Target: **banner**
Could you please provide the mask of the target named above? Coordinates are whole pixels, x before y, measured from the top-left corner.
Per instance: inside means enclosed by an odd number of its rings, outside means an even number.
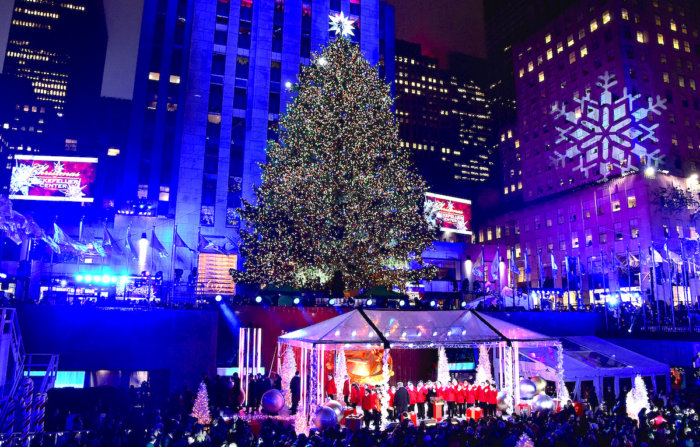
[[[15,165],[12,170],[10,184],[10,199],[23,200],[82,202],[93,202],[90,189],[96,178],[98,158],[50,156],[15,155]]]
[[[441,195],[430,193],[426,193],[425,204],[425,208],[431,212],[434,216],[434,220],[432,223],[439,227],[443,231],[450,231],[463,234],[472,235],[471,223],[472,213],[470,200]]]

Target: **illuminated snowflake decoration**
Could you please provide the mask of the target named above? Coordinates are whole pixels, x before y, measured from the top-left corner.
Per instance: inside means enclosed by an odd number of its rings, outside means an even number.
[[[80,184],[70,184],[66,189],[62,191],[67,198],[77,199],[81,198],[85,196],[84,190],[87,185],[81,187]]]
[[[19,164],[12,169],[10,190],[12,195],[20,191],[22,195],[29,195],[29,188],[35,186],[40,186],[44,183],[38,175],[43,172],[49,167],[45,165]]]
[[[65,170],[63,163],[60,161],[58,161],[54,163],[54,166],[53,171],[56,173],[60,173],[64,172],[64,168]]]
[[[659,142],[654,133],[659,124],[650,124],[643,122],[650,113],[660,115],[662,110],[666,109],[666,100],[657,95],[655,100],[649,99],[646,107],[635,106],[635,102],[641,95],[630,95],[625,87],[621,98],[614,99],[611,90],[618,82],[613,75],[607,72],[600,76],[596,85],[602,90],[598,100],[591,98],[590,92],[580,99],[573,99],[577,106],[572,110],[567,110],[565,103],[553,105],[552,112],[556,120],[565,120],[566,126],[556,126],[558,133],[556,144],[567,143],[565,153],[555,151],[551,160],[556,167],[564,167],[567,162],[579,162],[573,169],[583,172],[587,178],[591,171],[598,172],[607,178],[611,174],[637,170],[639,166],[658,166],[664,155],[659,154],[660,150],[650,151],[641,144],[645,142],[654,144]]]
[[[334,31],[336,35],[340,35],[343,37],[350,36],[354,36],[353,27],[355,20],[350,19],[350,16],[346,17],[342,11],[338,14],[330,15],[330,31]]]

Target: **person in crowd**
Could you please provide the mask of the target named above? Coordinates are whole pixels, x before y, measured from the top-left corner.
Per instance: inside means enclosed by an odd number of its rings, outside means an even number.
[[[301,379],[299,371],[296,371],[294,376],[290,381],[289,387],[291,395],[292,407],[290,408],[290,412],[292,415],[296,414],[301,395]]]
[[[410,404],[410,393],[401,381],[397,383],[396,393],[394,397],[394,406],[398,415],[401,415],[405,412],[407,412]]]
[[[240,407],[241,401],[240,397],[242,392],[241,385],[241,381],[238,372],[235,372],[231,378],[231,400],[230,405],[235,414],[237,413]]]
[[[408,409],[407,411],[411,412],[415,412],[416,400],[416,388],[412,381],[408,381],[408,385],[407,388],[406,388],[409,394],[409,402]]]
[[[429,419],[433,419],[435,415],[434,414],[434,402],[437,398],[436,387],[433,382],[428,382],[426,386],[426,392],[427,412],[427,416]]]
[[[426,414],[425,409],[428,391],[426,386],[423,381],[419,381],[417,386],[416,395],[417,419],[421,420],[425,419]]]
[[[497,400],[498,392],[495,383],[492,380],[488,387],[487,396],[486,394],[488,414],[491,416],[495,416],[497,407]]]
[[[456,400],[455,393],[454,380],[453,382],[445,384],[445,399],[447,407],[447,412],[446,417],[452,418],[456,417],[456,406],[455,408]]]
[[[346,406],[350,406],[351,383],[349,377],[346,377],[346,378],[343,385],[343,394],[344,402]]]
[[[455,394],[456,415],[459,417],[464,417],[466,413],[465,408],[466,391],[463,386],[455,378],[454,382]]]
[[[352,383],[351,386],[350,401],[350,405],[354,408],[358,408],[356,407],[361,406],[361,403],[363,395],[362,391],[360,390],[360,386],[356,383]]]
[[[336,398],[337,393],[337,389],[333,375],[333,374],[329,373],[326,380],[325,387],[326,397],[330,400],[335,400]]]
[[[375,412],[376,398],[368,387],[365,387],[361,407],[363,411],[363,420],[366,427],[369,428],[370,424],[375,420]]]

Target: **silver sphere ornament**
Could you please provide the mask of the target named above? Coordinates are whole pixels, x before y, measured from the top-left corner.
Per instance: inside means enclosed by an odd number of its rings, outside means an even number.
[[[554,400],[549,396],[545,394],[539,394],[535,396],[532,402],[532,406],[538,411],[549,411],[553,410],[554,406]]]
[[[340,420],[342,419],[344,407],[340,402],[334,400],[330,400],[325,403],[325,406],[330,408],[334,410],[337,416],[337,419]]]
[[[322,406],[317,410],[313,419],[313,423],[317,429],[323,431],[332,428],[336,426],[338,422],[338,418],[335,411],[331,408],[326,406]]]
[[[274,414],[278,413],[284,406],[284,397],[280,391],[276,389],[270,389],[263,394],[261,401],[261,405],[264,412]]]
[[[519,384],[520,395],[521,399],[526,400],[532,399],[537,393],[536,384],[532,380],[526,379],[522,379]]]
[[[535,383],[537,393],[543,393],[545,390],[547,384],[546,380],[541,377],[537,376],[532,378],[531,379],[533,383]]]
[[[506,401],[508,394],[506,391],[499,391],[497,397],[497,408],[502,411],[506,411],[508,409],[508,405]]]

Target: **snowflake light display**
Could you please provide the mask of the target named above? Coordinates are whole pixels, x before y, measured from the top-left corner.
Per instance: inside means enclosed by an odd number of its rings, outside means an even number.
[[[13,169],[10,188],[11,194],[15,194],[19,192],[23,195],[29,195],[29,188],[38,185],[40,186],[44,184],[39,175],[48,169],[48,165],[17,164]]]
[[[657,95],[655,99],[649,99],[646,107],[634,106],[640,95],[632,95],[624,88],[620,99],[614,99],[612,89],[618,82],[613,75],[607,72],[600,76],[596,85],[601,91],[599,99],[593,99],[589,91],[582,97],[574,100],[576,107],[572,110],[567,110],[566,104],[555,103],[551,110],[556,120],[563,120],[567,124],[556,127],[558,134],[555,144],[566,143],[565,153],[555,151],[552,161],[556,167],[564,167],[567,161],[579,163],[573,169],[583,172],[586,177],[590,177],[590,171],[598,172],[604,177],[633,170],[637,170],[639,166],[658,166],[663,157],[658,149],[653,151],[647,149],[643,143],[659,143],[654,133],[659,124],[648,124],[643,121],[651,113],[658,115],[666,108],[666,100]]]
[[[329,31],[333,31],[336,35],[340,35],[343,37],[350,36],[354,36],[353,26],[355,21],[350,18],[349,16],[345,16],[343,12],[341,12],[338,14],[330,15],[330,27]]]

